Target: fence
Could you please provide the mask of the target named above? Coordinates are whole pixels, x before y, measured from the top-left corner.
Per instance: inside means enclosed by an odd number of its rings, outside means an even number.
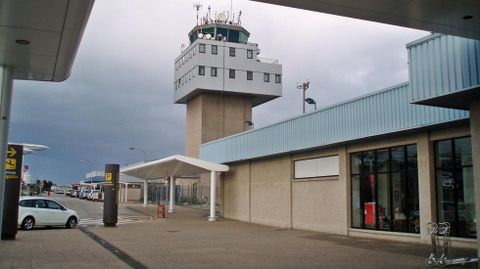
[[[193,206],[203,208],[203,207],[208,208],[210,199],[210,186],[204,186],[195,184],[181,186],[181,185],[175,186],[175,204],[179,205],[188,206]],[[147,198],[149,202],[154,203],[163,203],[167,204],[169,200],[169,189],[167,185],[161,184],[156,184],[154,185],[149,185]],[[217,202],[219,195],[219,189],[217,186]]]

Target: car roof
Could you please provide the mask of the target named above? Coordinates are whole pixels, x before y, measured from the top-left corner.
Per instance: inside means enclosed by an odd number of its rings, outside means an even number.
[[[46,197],[36,196],[19,196],[21,197],[18,199],[22,200],[29,200],[40,199],[49,200],[57,202],[56,200]]]

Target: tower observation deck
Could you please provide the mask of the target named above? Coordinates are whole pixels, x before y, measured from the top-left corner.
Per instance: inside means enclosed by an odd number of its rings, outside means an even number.
[[[250,33],[240,25],[240,20],[234,22],[228,19],[225,13],[221,13],[214,19],[209,19],[209,15],[205,16],[188,34],[190,43],[175,60],[174,102],[185,104],[194,97],[205,92],[224,94],[239,94],[251,97],[253,107],[281,96],[282,92],[282,66],[274,59],[259,58],[260,50],[257,44],[248,42]]]
[[[257,44],[247,42],[251,34],[240,24],[240,15],[236,22],[223,12],[211,20],[210,7],[207,15],[199,20],[197,14],[197,24],[188,34],[190,43],[180,54],[175,60],[174,102],[178,104],[187,104],[185,155],[198,158],[200,145],[214,140],[245,131],[251,128],[252,116],[252,108],[256,106],[281,96],[282,92],[282,67],[277,60],[259,58],[260,51]]]

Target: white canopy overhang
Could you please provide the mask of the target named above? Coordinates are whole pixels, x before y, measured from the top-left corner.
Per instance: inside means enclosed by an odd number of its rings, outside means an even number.
[[[181,155],[174,155],[172,156],[144,163],[138,164],[121,169],[121,173],[143,179],[148,180],[163,178],[174,177],[190,176],[213,172],[224,172],[229,170],[229,167],[226,165],[210,162],[194,158]]]
[[[216,177],[217,172],[226,172],[230,168],[226,165],[210,162],[194,158],[181,155],[174,155],[161,159],[134,165],[121,169],[121,173],[139,178],[144,179],[144,206],[147,206],[147,181],[150,180],[162,178],[169,178],[170,191],[169,212],[172,213],[173,209],[175,178],[180,177],[199,175],[201,174],[210,173],[210,212],[209,221],[216,221],[216,215],[215,206],[216,200]]]

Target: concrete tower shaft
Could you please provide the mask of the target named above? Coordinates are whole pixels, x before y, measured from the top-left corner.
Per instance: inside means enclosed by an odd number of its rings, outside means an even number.
[[[185,155],[199,158],[199,145],[248,130],[253,127],[246,122],[252,122],[252,108],[281,96],[282,92],[282,66],[275,59],[263,59],[259,57],[260,51],[257,44],[248,42],[249,32],[236,23],[225,20],[220,15],[214,20],[203,18],[201,24],[194,27],[188,34],[190,43],[175,60],[174,103],[187,104],[187,119],[185,147]]]

